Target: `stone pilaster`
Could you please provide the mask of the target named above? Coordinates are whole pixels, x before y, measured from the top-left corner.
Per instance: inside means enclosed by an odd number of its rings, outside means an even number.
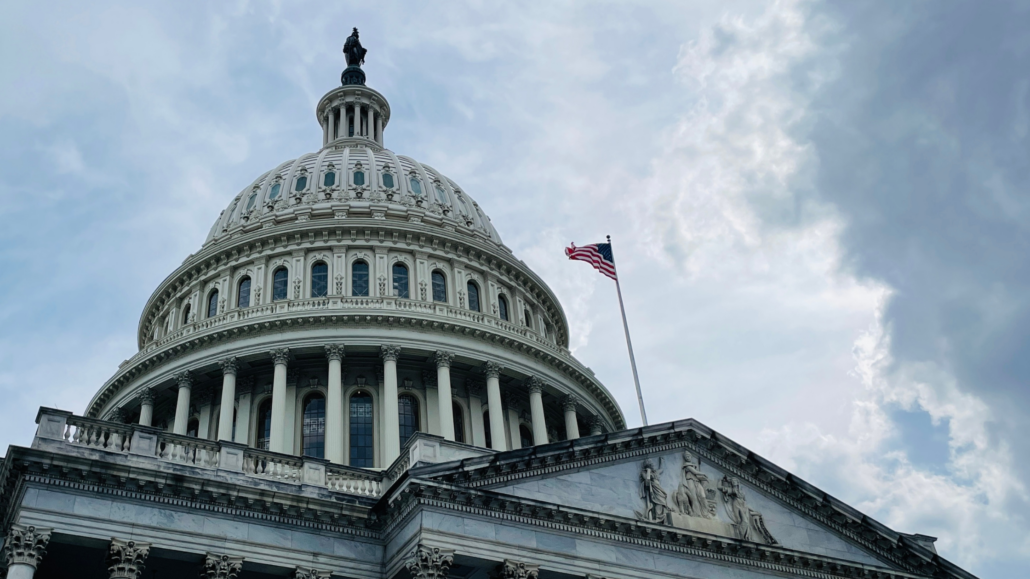
[[[14,522],[5,540],[3,548],[3,556],[8,568],[7,577],[31,577],[45,554],[53,529],[18,524]],[[15,568],[22,567],[21,571]]]
[[[201,574],[202,579],[236,579],[242,568],[243,557],[237,557],[221,554],[207,553],[205,557]]]
[[[145,562],[152,544],[133,541],[127,541],[112,537],[107,560],[110,579],[138,579],[144,568]]]
[[[420,544],[409,554],[405,562],[405,566],[411,575],[412,579],[447,579],[449,570],[453,563],[453,550],[430,547]]]

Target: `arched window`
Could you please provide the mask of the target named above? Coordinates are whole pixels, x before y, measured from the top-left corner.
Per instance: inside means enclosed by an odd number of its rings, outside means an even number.
[[[389,189],[393,189],[395,185],[394,180],[394,176],[390,173],[387,172],[382,175],[383,186]]]
[[[195,418],[191,418],[188,422],[186,435],[192,437],[198,437],[199,431],[199,421]]]
[[[256,201],[257,196],[257,192],[251,194],[246,205],[245,211],[249,211],[253,208]]]
[[[528,427],[524,424],[520,424],[519,429],[521,448],[527,448],[533,446],[533,437]]]
[[[312,266],[311,275],[311,297],[325,297],[328,292],[328,267],[326,263],[322,262],[318,262]]]
[[[509,321],[508,308],[508,304],[507,299],[502,295],[498,295],[498,310],[500,318],[505,321]]]
[[[218,312],[218,290],[215,290],[210,293],[208,301],[207,317],[210,318],[216,316]]]
[[[281,189],[281,183],[276,183],[272,185],[269,197],[270,200],[274,200],[279,196]]]
[[[373,409],[372,398],[370,394],[360,391],[351,396],[350,403],[350,466],[368,468],[373,467]]]
[[[483,420],[485,435],[485,448],[493,448],[492,444],[491,435],[490,421],[489,416],[489,410],[483,411]]]
[[[468,299],[468,309],[477,312],[481,311],[479,296],[479,289],[477,285],[471,281],[467,283]]]
[[[446,280],[443,273],[438,270],[432,272],[431,276],[432,284],[433,301],[440,302],[447,302]]]
[[[249,307],[251,294],[251,277],[245,277],[238,283],[238,294],[237,307],[242,308]]]
[[[465,443],[465,438],[464,417],[462,408],[458,403],[453,403],[452,410],[454,433],[455,442]]]
[[[423,195],[421,185],[417,178],[411,177],[409,181],[411,193],[415,196],[420,197]]]
[[[435,191],[438,202],[444,204],[448,204],[446,194],[442,187],[438,183],[435,186]]]
[[[285,268],[278,268],[273,274],[273,285],[272,300],[274,301],[287,299],[288,291],[288,270]]]
[[[403,395],[398,398],[399,424],[399,428],[400,440],[402,445],[416,432],[419,430],[419,408],[417,399],[413,396],[409,395]]]
[[[353,172],[353,177],[354,185],[360,186],[365,184],[365,176],[363,171],[358,170]]]
[[[296,180],[295,187],[295,191],[299,192],[305,190],[307,186],[308,177],[305,175],[300,175]]]
[[[408,269],[403,263],[395,263],[392,268],[393,284],[393,295],[404,299],[410,298]]]
[[[258,416],[256,440],[256,447],[260,449],[268,450],[270,447],[271,422],[272,408],[271,398],[267,398],[259,407]]]
[[[189,319],[191,311],[191,303],[186,303],[183,310],[182,323],[185,324],[189,323]]]
[[[315,393],[308,396],[305,400],[303,407],[302,438],[302,455],[320,458],[324,458],[325,450],[325,432],[326,406],[324,396],[320,393]]]
[[[532,329],[533,327],[532,315],[529,309],[525,309],[524,311],[524,315],[526,324],[526,326]]]
[[[331,168],[324,176],[323,183],[324,187],[331,187],[335,185],[336,175],[335,171]]]
[[[352,296],[369,296],[369,267],[367,263],[363,261],[355,261],[352,266]]]

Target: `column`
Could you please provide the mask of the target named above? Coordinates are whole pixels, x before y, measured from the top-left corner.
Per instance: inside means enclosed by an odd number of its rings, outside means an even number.
[[[344,464],[344,448],[343,444],[344,430],[344,417],[342,383],[342,360],[344,356],[344,345],[325,345],[326,355],[329,363],[326,406],[326,436],[325,443],[326,459],[335,464]]]
[[[197,437],[201,439],[209,439],[211,426],[212,412],[213,393],[210,386],[198,387],[193,396],[194,403],[198,408],[198,426]]]
[[[599,435],[603,434],[603,419],[598,415],[596,415],[591,418],[590,423],[590,435],[592,436]]]
[[[439,412],[439,393],[437,387],[437,380],[435,372],[425,371],[422,374],[422,382],[425,389],[425,401],[428,433],[438,436],[442,436],[441,426]]]
[[[202,579],[235,579],[241,571],[244,558],[212,553],[205,554],[205,558],[201,572]]]
[[[192,384],[192,379],[189,372],[185,371],[175,376],[178,393],[173,429],[173,434],[185,435],[188,423],[190,403],[190,395]]]
[[[568,395],[562,401],[562,405],[564,412],[566,431],[566,439],[571,441],[580,437],[576,412],[576,408],[578,400],[574,395]]]
[[[285,453],[286,393],[287,367],[289,355],[289,349],[283,348],[269,351],[274,363],[272,398],[272,414],[271,418],[269,450],[273,452]]]
[[[357,137],[363,135],[361,130],[362,124],[361,113],[362,107],[359,103],[355,103],[354,106],[353,119],[354,117],[354,136]]]
[[[32,579],[34,574],[46,551],[53,529],[22,525],[14,522],[4,543],[3,554],[8,566],[6,579]]]
[[[503,451],[507,450],[503,408],[499,382],[499,376],[502,366],[493,362],[487,362],[484,367],[487,380],[487,391],[489,410],[489,425],[491,437],[491,445],[494,450]]]
[[[238,364],[235,357],[230,357],[220,361],[223,374],[223,379],[218,430],[216,440],[224,440],[231,441],[232,439],[236,391],[236,378],[238,370]]]
[[[332,120],[332,114],[331,109],[328,109],[323,116],[322,122],[323,126],[323,146],[327,145],[330,140],[330,128]]]
[[[383,144],[383,132],[382,119],[381,115],[377,115],[375,121],[376,141],[381,147]]]
[[[285,402],[284,438],[283,442],[284,452],[288,454],[297,454],[295,437],[296,437],[297,403],[298,405],[297,394],[299,379],[299,369],[295,368],[289,368],[287,372]]]
[[[450,568],[453,564],[454,550],[426,546],[420,542],[409,554],[405,560],[404,564],[413,579],[447,579]]]
[[[453,409],[450,368],[454,353],[436,350],[434,358],[437,368],[438,403],[441,434],[446,440],[455,441]]]
[[[544,445],[548,443],[547,429],[542,398],[543,383],[538,377],[531,377],[528,382],[529,393],[534,445]]]
[[[517,409],[516,396],[513,391],[509,390],[505,392],[503,397],[506,410],[510,444],[511,450],[516,450],[521,448],[521,440],[519,414]]]
[[[482,386],[470,378],[466,380],[466,388],[469,394],[469,406],[471,417],[472,444],[479,447],[485,447],[485,427],[483,418],[482,401]]]
[[[374,138],[374,109],[370,106],[366,107],[367,116],[366,129],[365,134],[370,138]]]
[[[143,571],[145,562],[152,544],[143,542],[127,541],[116,538],[112,538],[108,551],[107,561],[110,579],[138,579]]]
[[[141,407],[139,424],[143,426],[152,426],[153,410],[154,398],[153,389],[148,387],[143,390],[140,396],[140,403]]]
[[[233,436],[233,441],[242,444],[249,444],[249,439],[250,419],[252,403],[252,391],[254,383],[254,376],[244,376],[237,379],[237,390],[239,397],[236,420],[236,424]]]
[[[382,358],[384,362],[383,398],[384,410],[384,436],[385,450],[383,467],[387,469],[400,454],[397,369],[396,364],[400,354],[401,347],[393,345],[383,345],[381,348]]]

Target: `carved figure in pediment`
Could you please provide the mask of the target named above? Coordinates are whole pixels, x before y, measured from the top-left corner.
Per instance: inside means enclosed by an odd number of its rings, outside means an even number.
[[[708,518],[714,518],[716,502],[709,500],[709,493],[714,497],[714,489],[710,489],[710,482],[707,476],[700,471],[700,460],[696,458],[688,451],[684,451],[683,455],[682,478],[679,486],[672,496],[672,508],[678,513],[689,516]]]
[[[724,476],[720,483],[720,487],[726,512],[733,523],[737,538],[754,542],[775,545],[778,544],[765,525],[763,515],[747,506],[744,491],[737,478]]]
[[[668,495],[661,485],[660,481],[662,473],[662,462],[661,457],[657,468],[651,459],[645,459],[640,476],[640,497],[645,501],[645,511],[636,513],[639,519],[651,522],[666,522],[668,511]]]

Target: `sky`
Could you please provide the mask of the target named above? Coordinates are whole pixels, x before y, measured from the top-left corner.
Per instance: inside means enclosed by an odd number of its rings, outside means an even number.
[[[566,309],[573,352],[614,392],[631,427],[640,424],[614,285],[585,264],[566,261],[562,248],[612,237],[650,423],[693,417],[898,531],[936,536],[938,553],[982,577],[1019,578],[1030,563],[1030,438],[1022,432],[1030,414],[1030,2],[885,1],[456,2],[26,2],[14,0],[0,6],[0,395],[0,447],[30,444],[39,405],[78,411],[135,349],[138,317],[155,286],[201,245],[218,213],[261,172],[321,146],[314,106],[340,80],[343,42],[353,25],[362,30],[368,84],[389,98],[392,110],[385,145],[443,171],[480,203],[508,246],[551,285]]]

